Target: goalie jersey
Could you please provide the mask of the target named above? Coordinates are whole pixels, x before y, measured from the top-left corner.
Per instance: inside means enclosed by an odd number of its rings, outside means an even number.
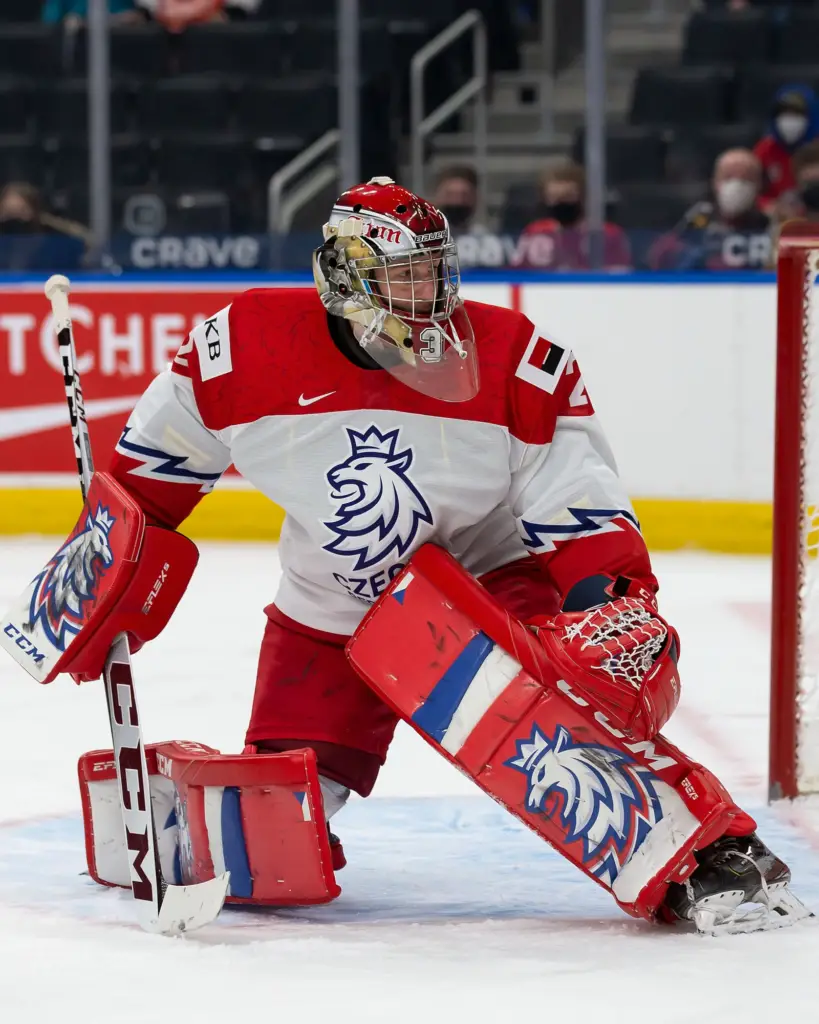
[[[135,407],[115,451],[111,471],[155,522],[175,529],[231,465],[259,491],[286,510],[279,549],[283,573],[275,603],[285,615],[311,628],[344,635],[352,633],[367,609],[420,546],[431,541],[447,550],[475,576],[534,554],[562,596],[578,581],[596,573],[629,575],[657,589],[639,528],[572,353],[550,340],[517,311],[469,301],[464,304],[473,326],[480,370],[480,391],[467,402],[449,403],[419,394],[382,370],[356,365],[334,341],[326,312],[313,289],[256,289],[245,293],[193,330],[169,369],[155,379]]]

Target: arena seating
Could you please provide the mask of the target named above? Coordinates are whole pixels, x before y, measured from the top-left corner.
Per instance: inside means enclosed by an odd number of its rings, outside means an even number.
[[[0,137],[0,181],[27,181],[39,187],[49,187],[49,172],[51,164],[48,151],[43,147],[37,147],[32,144],[32,135],[27,134],[8,134]]]
[[[253,19],[195,26],[171,35],[156,23],[112,27],[110,34],[112,159],[113,187],[123,204],[133,189],[146,188],[168,197],[171,208],[182,209],[175,199],[183,193],[225,193],[231,230],[266,230],[266,195],[270,176],[337,122],[335,0],[268,0]],[[87,34],[85,29],[68,31],[32,20],[32,0],[1,0],[0,19],[0,181],[27,180],[44,189],[55,209],[84,221],[88,207],[88,169]],[[412,55],[457,14],[457,0],[414,0],[411,11],[399,0],[362,0],[362,136],[364,173],[394,173],[400,137],[407,127],[409,66]],[[458,87],[467,72],[456,55],[439,74],[430,77],[428,103]],[[222,220],[223,203],[215,204]]]
[[[144,25],[112,26],[110,32],[110,66],[115,75],[129,75],[146,80],[169,72],[172,65],[172,51],[175,40],[159,24],[149,23]],[[87,73],[87,32],[83,29],[77,32],[65,34],[63,45],[63,64],[65,72],[83,76]],[[63,35],[57,30],[58,36]]]
[[[720,68],[685,67],[641,70],[636,80],[631,111],[631,123],[658,126],[721,124],[730,118],[730,77]]]
[[[62,46],[63,37],[59,29],[34,23],[30,24],[8,24],[4,23],[0,32],[0,68],[3,74],[35,77],[40,81],[52,79],[60,75],[62,68]]]
[[[666,152],[665,171],[668,181],[689,181],[706,182],[712,173],[715,160],[725,150],[738,147],[751,148],[759,139],[762,129],[758,122],[748,121],[736,123],[698,127],[679,128],[670,136]]]
[[[607,180],[610,185],[616,185],[624,181],[658,181],[664,175],[667,141],[663,133],[652,128],[632,125],[613,126],[607,133],[606,144],[606,168]],[[577,163],[584,163],[585,133],[581,128],[575,139],[572,156]]]
[[[772,58],[773,33],[771,33],[767,11],[752,8],[738,12],[723,11],[709,12],[696,12],[689,21],[686,28],[683,56],[685,64],[725,64],[738,65],[755,62],[765,62]]]
[[[0,6],[0,22],[9,22],[22,23],[30,20],[34,20],[38,17],[39,12],[31,0],[4,0]]]
[[[630,228],[637,230],[644,229],[656,230],[659,224],[668,229],[676,225],[693,203],[702,198],[699,183],[695,182],[671,184],[666,182],[660,183],[637,182],[619,187],[618,223],[628,224]]]
[[[622,197],[617,219],[625,228],[666,228],[681,215],[689,195],[705,197],[716,157],[725,150],[737,146],[752,147],[764,132],[775,92],[785,84],[800,83],[819,91],[819,3],[761,4],[738,11],[729,10],[725,4],[710,3],[692,14],[686,27],[680,65],[642,68],[635,79],[628,126],[610,127],[607,144],[610,178]],[[582,156],[582,134],[575,142],[575,155]]]
[[[735,100],[734,107],[737,119],[742,120],[755,118],[759,122],[767,121],[774,95],[780,87],[793,83],[800,83],[819,90],[819,66],[815,63],[809,66],[776,64],[745,69],[737,78],[735,85]]]
[[[779,63],[807,64],[815,61],[819,52],[819,13],[815,11],[795,11],[780,28],[778,48],[776,58]]]

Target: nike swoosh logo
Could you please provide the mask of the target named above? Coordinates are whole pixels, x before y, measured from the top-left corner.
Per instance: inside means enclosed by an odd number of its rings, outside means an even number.
[[[37,433],[64,425],[68,428],[69,418],[67,403],[62,402],[0,410],[0,442]],[[91,421],[133,409],[140,395],[86,401],[85,405],[86,419]]]
[[[298,404],[303,407],[311,405],[336,393],[335,390],[309,399],[304,397],[304,394],[301,394],[298,400]]]

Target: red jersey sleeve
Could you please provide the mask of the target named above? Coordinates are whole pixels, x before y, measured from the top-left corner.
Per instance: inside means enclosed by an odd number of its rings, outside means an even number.
[[[176,528],[206,494],[210,493],[231,462],[230,451],[219,431],[206,426],[197,401],[197,394],[207,382],[230,368],[229,325],[232,309],[228,306],[195,328],[181,346],[170,368],[155,379],[136,405],[117,445],[111,465],[111,473],[136,499],[151,520],[169,528]]]
[[[536,556],[552,578],[562,597],[580,580],[598,574],[625,575],[639,580],[655,592],[658,587],[634,511],[619,479],[614,458],[602,431],[574,355],[530,324],[531,333],[511,379],[511,486],[508,499],[525,546]]]

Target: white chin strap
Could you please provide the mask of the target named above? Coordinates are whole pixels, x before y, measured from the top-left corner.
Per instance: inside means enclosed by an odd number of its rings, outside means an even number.
[[[359,343],[365,350],[379,335],[383,327],[387,317],[387,311],[382,308],[378,308],[369,323],[365,328],[363,333],[359,339]]]
[[[458,355],[462,360],[467,358],[468,354],[459,338],[455,330],[454,324],[450,321],[452,325],[452,336],[442,329],[442,334],[450,343]]]

